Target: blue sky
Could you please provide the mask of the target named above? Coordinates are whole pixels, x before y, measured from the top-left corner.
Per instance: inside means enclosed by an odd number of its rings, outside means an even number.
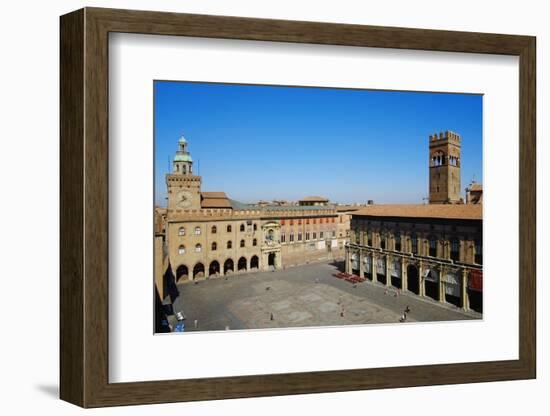
[[[378,203],[421,203],[428,193],[428,134],[451,129],[462,136],[462,189],[474,178],[482,183],[482,95],[292,87],[155,81],[154,85],[155,115],[155,204],[165,205],[166,190],[165,175],[171,168],[171,161],[177,148],[177,141],[182,134],[186,137],[194,163],[194,173],[202,175],[202,191],[225,191],[230,198],[246,202],[277,199],[295,200],[308,195],[322,195],[335,202],[347,203],[362,202],[371,199]]]

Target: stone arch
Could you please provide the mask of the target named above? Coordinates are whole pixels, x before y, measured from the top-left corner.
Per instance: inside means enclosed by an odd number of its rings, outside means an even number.
[[[388,276],[391,285],[397,288],[401,288],[402,287],[401,276],[401,272],[402,266],[401,262],[399,258],[393,258],[389,260],[390,262],[390,276]]]
[[[272,266],[274,269],[276,265],[276,253],[274,252],[272,252],[268,254],[268,266]]]
[[[408,290],[418,295],[419,293],[419,275],[417,266],[413,264],[411,264],[407,266],[407,286]]]
[[[220,265],[218,261],[215,260],[211,262],[209,268],[209,276],[215,276],[220,274]]]
[[[247,259],[243,256],[244,257],[240,257],[237,264],[237,270],[240,271],[246,271],[247,269]]]
[[[232,259],[230,258],[224,262],[224,274],[226,274],[234,272],[234,263]]]
[[[255,255],[251,257],[250,263],[250,267],[251,269],[255,268],[258,269],[259,267],[259,257],[256,255]]]
[[[205,271],[204,265],[200,262],[196,264],[193,269],[193,279],[204,277]]]
[[[439,289],[440,281],[439,283],[440,278],[440,274],[438,270],[433,267],[428,267],[424,272],[424,277],[425,295],[435,300],[440,300]]]
[[[178,281],[183,278],[184,279],[188,279],[189,277],[189,271],[187,266],[183,264],[182,263],[176,270],[176,281]]]

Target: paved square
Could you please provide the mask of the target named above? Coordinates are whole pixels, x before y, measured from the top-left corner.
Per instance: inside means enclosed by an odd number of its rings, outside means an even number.
[[[206,280],[195,283],[179,284],[180,295],[174,303],[174,311],[183,311],[186,316],[186,331],[224,330],[324,326],[355,325],[379,323],[398,323],[405,308],[409,306],[408,322],[421,321],[442,321],[472,319],[480,319],[481,315],[475,312],[465,312],[453,305],[440,303],[408,293],[396,295],[396,288],[391,288],[386,294],[386,287],[379,283],[365,282],[355,285],[332,276],[338,271],[336,265],[328,263],[317,263],[278,271],[251,273]]]

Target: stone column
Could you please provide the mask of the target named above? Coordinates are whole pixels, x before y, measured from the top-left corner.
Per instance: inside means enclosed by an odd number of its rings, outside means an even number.
[[[424,272],[423,268],[423,264],[422,261],[419,261],[418,267],[418,271],[419,277],[418,275],[419,283],[419,296],[425,296],[425,280],[423,277]]]
[[[391,286],[391,278],[390,265],[390,261],[391,261],[389,256],[386,256],[385,270],[386,276],[386,286]]]
[[[446,301],[445,296],[445,285],[443,281],[443,277],[446,271],[444,266],[441,266],[439,269],[438,290],[439,288],[439,301],[443,303],[447,302]]]
[[[373,284],[374,283],[378,281],[377,276],[377,256],[373,253],[372,252],[372,255],[371,272]]]
[[[349,247],[345,247],[345,273],[351,273],[351,256],[350,252]]]
[[[358,257],[359,265],[359,277],[363,278],[364,276],[364,255],[362,250],[360,250],[359,253]]]
[[[468,278],[468,272],[467,268],[462,270],[461,295],[462,293],[461,300],[461,306],[463,310],[468,311],[469,309],[469,301],[467,288]]]
[[[407,291],[407,279],[406,272],[407,264],[405,260],[405,259],[402,258],[400,261],[401,261],[401,287],[402,291]]]

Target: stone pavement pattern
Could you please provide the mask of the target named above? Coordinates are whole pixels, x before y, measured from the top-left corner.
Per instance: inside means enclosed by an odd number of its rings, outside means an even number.
[[[186,316],[186,331],[222,330],[351,325],[390,323],[397,323],[406,306],[410,307],[411,311],[408,315],[407,322],[424,321],[443,321],[473,319],[478,319],[482,316],[474,312],[467,313],[452,305],[442,305],[437,302],[407,293],[395,297],[396,289],[391,287],[386,295],[386,287],[379,283],[365,282],[355,286],[332,275],[338,271],[336,265],[327,263],[319,263],[271,272],[259,272],[201,281],[197,284],[189,283],[179,284],[180,294],[174,305],[174,311],[183,311]],[[197,319],[197,329],[193,326]]]

